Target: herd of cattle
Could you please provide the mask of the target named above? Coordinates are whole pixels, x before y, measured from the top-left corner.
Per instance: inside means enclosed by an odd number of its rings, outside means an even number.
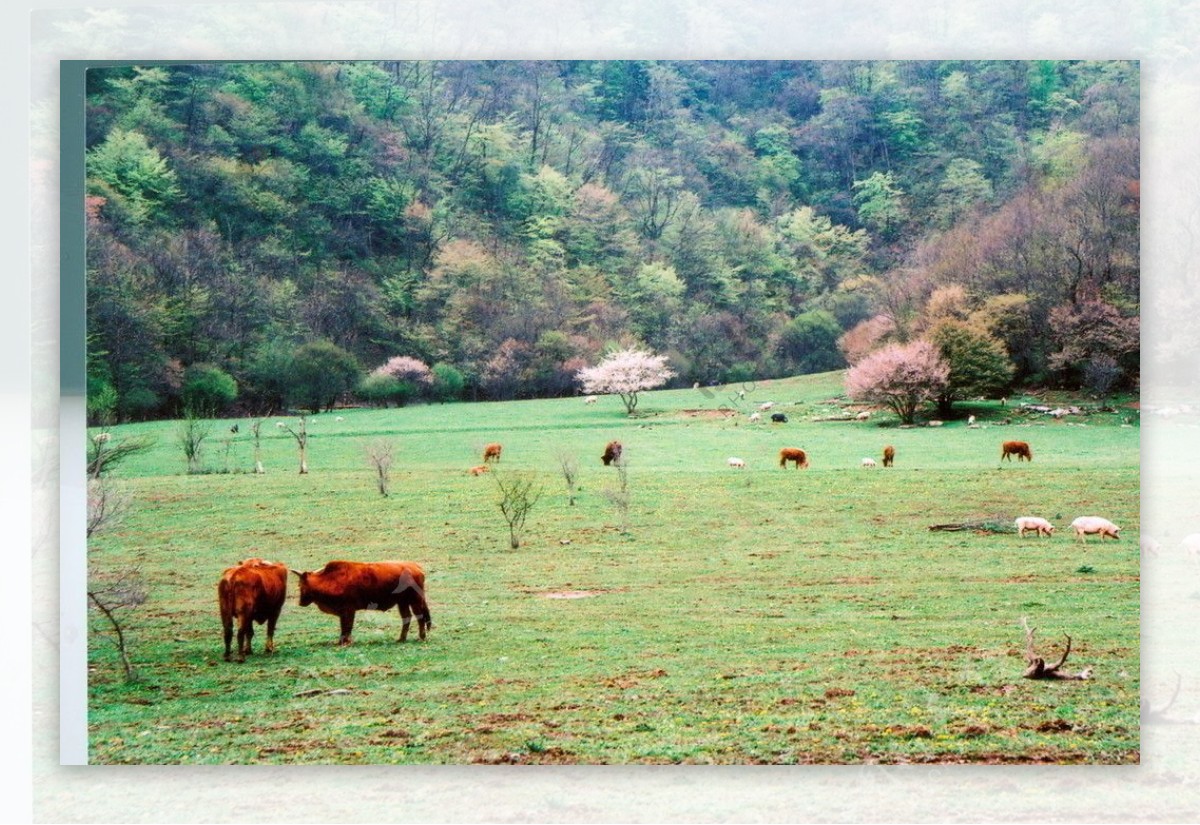
[[[264,649],[268,654],[274,651],[274,631],[286,597],[288,572],[298,576],[300,607],[316,604],[321,611],[339,617],[340,626],[339,645],[349,645],[357,611],[398,609],[403,621],[399,642],[406,641],[412,618],[417,617],[419,638],[424,640],[432,624],[425,592],[425,573],[417,563],[406,561],[360,562],[337,560],[328,562],[321,570],[302,572],[259,558],[251,558],[225,570],[218,584],[218,599],[223,629],[226,661],[231,661],[235,622],[237,626],[237,661],[244,661],[251,648],[255,624],[266,624],[267,639]],[[1076,518],[1070,525],[1081,542],[1090,534],[1118,539],[1119,527],[1106,519],[1092,515]],[[1046,518],[1024,515],[1014,520],[1019,537],[1031,532],[1050,538],[1056,529]],[[1007,441],[1002,444],[1001,460],[1033,461],[1030,445],[1022,441]],[[808,454],[802,448],[786,447],[779,452],[779,466],[786,468],[790,461],[796,469],[809,468]],[[503,445],[491,442],[484,447],[481,464],[468,470],[474,476],[489,471],[489,465],[500,460]],[[620,463],[624,450],[622,443],[613,439],[606,445],[600,461],[606,466]],[[888,444],[883,451],[883,467],[894,466],[895,448]],[[730,468],[745,469],[745,460],[733,456],[727,460]],[[863,458],[863,467],[875,467],[874,458]]]

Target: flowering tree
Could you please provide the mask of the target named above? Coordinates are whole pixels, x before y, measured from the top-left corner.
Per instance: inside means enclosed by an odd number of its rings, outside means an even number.
[[[937,397],[945,390],[949,377],[949,368],[934,345],[926,341],[916,341],[908,344],[895,344],[887,346],[866,357],[848,371],[845,384],[847,392],[852,398],[885,405],[899,416],[903,423],[911,424],[920,405]]]
[[[632,349],[615,352],[607,356],[597,366],[580,369],[576,376],[581,383],[583,391],[588,394],[618,394],[624,403],[628,413],[632,415],[638,403],[638,393],[662,385],[675,374],[666,364],[666,356],[654,355],[643,350]]]

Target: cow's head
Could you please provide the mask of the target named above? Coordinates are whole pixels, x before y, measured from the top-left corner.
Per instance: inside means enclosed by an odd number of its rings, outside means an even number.
[[[312,603],[312,595],[309,586],[308,578],[311,572],[302,572],[289,568],[289,571],[297,576],[299,580],[299,605],[302,607],[307,606]]]

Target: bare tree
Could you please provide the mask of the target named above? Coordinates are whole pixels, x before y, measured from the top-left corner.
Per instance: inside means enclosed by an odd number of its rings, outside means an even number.
[[[130,500],[128,495],[116,487],[110,478],[97,478],[89,479],[88,487],[86,537],[90,539],[95,532],[116,525],[128,512]]]
[[[253,438],[253,443],[255,470],[256,475],[265,473],[261,459],[261,428],[264,420],[260,419],[251,424],[251,431]]]
[[[366,446],[365,450],[368,462],[375,470],[378,489],[381,495],[385,497],[389,495],[389,472],[393,462],[395,445],[391,442],[383,439],[371,440]]]
[[[307,455],[307,442],[308,438],[307,427],[307,415],[301,414],[299,418],[299,423],[298,427],[294,429],[290,426],[284,425],[283,429],[295,438],[298,446],[300,467],[299,465],[299,474],[308,474]]]
[[[619,522],[619,528],[622,533],[629,533],[629,516],[631,497],[629,487],[627,459],[623,453],[612,462],[617,472],[617,482],[615,486],[606,488],[603,492],[604,497],[613,505]]]
[[[121,572],[103,584],[90,585],[87,593],[89,600],[107,621],[114,637],[127,682],[138,678],[128,651],[128,642],[120,612],[143,604],[147,597],[139,569],[135,567]],[[88,508],[86,534],[89,539],[98,531],[115,526],[128,512],[130,501],[129,496],[117,488],[110,478],[98,477],[90,480],[88,486]]]
[[[136,437],[121,439],[113,439],[110,431],[104,430],[90,437],[88,444],[87,471],[89,478],[98,478],[104,473],[116,467],[119,462],[130,456],[144,451],[153,445],[153,440],[145,437]]]
[[[210,436],[212,429],[212,422],[202,418],[189,409],[180,424],[177,433],[177,440],[185,455],[189,474],[200,473],[200,460],[202,452],[203,442]]]
[[[528,515],[542,495],[542,491],[528,475],[515,474],[510,477],[500,472],[495,472],[491,474],[496,481],[500,494],[499,507],[509,527],[511,548],[515,549],[519,547],[525,523]]]
[[[1060,672],[1060,668],[1065,664],[1071,650],[1072,641],[1070,635],[1066,635],[1066,646],[1059,661],[1051,666],[1047,666],[1044,659],[1037,656],[1034,645],[1034,636],[1036,629],[1029,625],[1026,617],[1022,617],[1022,622],[1026,635],[1026,651],[1025,656],[1028,666],[1022,678],[1037,679],[1050,679],[1083,680],[1090,678],[1093,669],[1089,667],[1076,674],[1069,674]]]
[[[565,449],[561,449],[555,454],[568,492],[569,506],[575,506],[575,495],[577,487],[579,465],[576,457]]]

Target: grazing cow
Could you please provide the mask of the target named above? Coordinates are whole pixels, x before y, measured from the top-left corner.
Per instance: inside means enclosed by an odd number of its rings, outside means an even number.
[[[485,446],[483,454],[483,463],[486,464],[492,461],[499,462],[502,450],[502,445],[498,443],[490,443]]]
[[[1078,539],[1083,543],[1086,534],[1099,534],[1101,541],[1106,535],[1119,541],[1119,527],[1106,519],[1093,516],[1084,516],[1075,519],[1071,525]]]
[[[860,463],[861,467],[866,468],[875,468],[877,465],[873,458],[867,457],[862,458]]]
[[[425,640],[427,629],[432,627],[430,613],[425,596],[425,574],[418,564],[406,561],[360,562],[336,560],[328,562],[321,571],[300,572],[292,570],[299,578],[301,608],[315,603],[322,612],[338,616],[340,621],[339,645],[349,645],[357,610],[368,609],[385,611],[397,606],[403,621],[399,642],[406,641],[413,613],[417,616],[419,638]]]
[[[780,452],[780,466],[786,468],[787,462],[790,461],[794,462],[796,469],[803,468],[807,468],[809,465],[806,453],[803,449],[795,448],[783,448]]]
[[[619,462],[623,453],[623,445],[618,441],[615,440],[608,443],[601,458],[604,465],[608,466],[614,462]]]
[[[786,414],[780,413],[773,413],[771,416],[771,421],[774,423],[787,423],[788,419]]]
[[[473,467],[468,470],[468,473],[473,476],[479,476],[489,471],[489,467],[485,464],[486,465],[480,465]]]
[[[1016,455],[1019,461],[1021,460],[1032,461],[1032,452],[1028,443],[1021,441],[1005,441],[1002,446],[1002,460],[1007,460],[1011,461],[1011,456]]]
[[[895,453],[895,448],[890,445],[886,445],[883,450],[883,467],[889,467],[893,465]]]
[[[1015,519],[1015,525],[1018,531],[1018,535],[1023,537],[1027,531],[1036,531],[1039,537],[1044,536],[1051,537],[1055,529],[1053,525],[1044,518],[1026,516]]]
[[[238,661],[242,663],[251,651],[254,623],[267,624],[266,654],[274,651],[273,637],[277,621],[286,598],[287,566],[251,557],[225,570],[218,584],[218,598],[225,645],[224,660],[230,662],[234,620],[238,623],[237,637]]]
[[[739,469],[745,469],[745,461],[738,457],[730,457],[727,461],[728,465],[732,468]]]

